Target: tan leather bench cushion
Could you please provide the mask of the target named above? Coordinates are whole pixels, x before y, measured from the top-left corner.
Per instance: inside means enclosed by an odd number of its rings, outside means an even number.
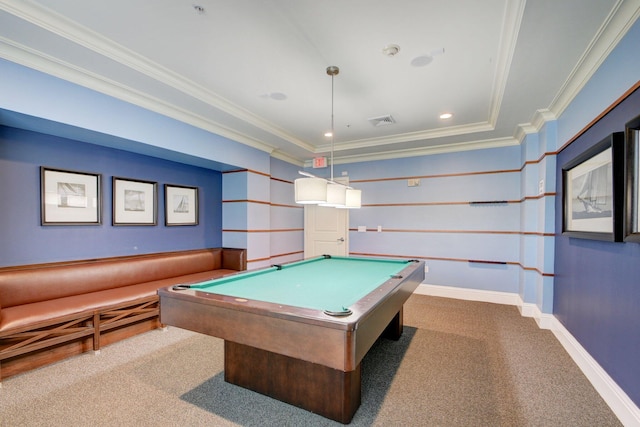
[[[161,254],[111,260],[101,260],[83,263],[38,268],[10,270],[0,273],[0,304],[3,312],[10,307],[40,302],[138,284],[142,281],[149,282],[162,279],[215,270],[222,268],[222,248],[180,252],[179,253]]]

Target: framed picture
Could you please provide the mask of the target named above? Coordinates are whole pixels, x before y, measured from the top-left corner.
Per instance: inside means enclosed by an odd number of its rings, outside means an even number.
[[[622,241],[623,220],[624,152],[624,132],[618,132],[612,134],[598,143],[563,166],[562,170],[563,188],[563,225],[562,234],[567,236],[588,239],[615,241]]]
[[[639,208],[640,196],[639,174],[640,146],[640,116],[625,124],[625,197],[624,240],[628,242],[640,242],[640,212]]]
[[[165,222],[166,226],[194,225],[198,225],[198,187],[193,187],[165,184]]]
[[[41,225],[100,225],[102,220],[101,216],[102,210],[101,197],[101,174],[63,170],[41,167],[40,171],[41,179]]]
[[[113,225],[157,225],[157,183],[155,182],[126,179],[126,178],[113,177],[113,217],[112,221]]]

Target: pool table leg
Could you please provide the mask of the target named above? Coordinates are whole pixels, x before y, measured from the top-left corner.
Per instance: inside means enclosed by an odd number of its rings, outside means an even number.
[[[224,373],[225,381],[263,394],[345,424],[349,423],[361,403],[361,369],[359,363],[354,371],[346,372],[253,347],[225,340]]]
[[[394,340],[399,340],[402,334],[403,330],[403,307],[401,307],[399,311],[387,326],[382,335],[383,337]]]

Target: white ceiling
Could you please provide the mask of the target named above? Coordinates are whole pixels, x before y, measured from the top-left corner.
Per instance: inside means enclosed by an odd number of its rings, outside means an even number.
[[[276,157],[299,164],[330,152],[331,140],[323,135],[331,126],[331,78],[325,71],[330,64],[341,68],[334,80],[335,163],[419,155],[437,152],[518,144],[525,133],[537,130],[543,121],[559,115],[639,15],[640,0],[399,0],[115,0],[103,1],[71,0],[0,0],[0,57],[52,74],[271,153]],[[396,123],[373,127],[368,118],[391,115]],[[396,43],[401,49],[392,57],[383,54],[383,47]],[[443,111],[455,114],[450,120],[438,119]],[[430,62],[422,66],[412,66],[413,61]]]

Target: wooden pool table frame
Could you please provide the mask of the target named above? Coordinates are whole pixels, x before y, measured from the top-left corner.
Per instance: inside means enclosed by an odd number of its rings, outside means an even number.
[[[350,307],[354,314],[344,317],[332,317],[319,310],[282,305],[204,292],[193,289],[175,290],[171,287],[159,289],[161,323],[225,339],[225,381],[275,398],[345,424],[350,422],[361,402],[361,373],[360,362],[381,334],[394,339],[399,339],[403,328],[402,309],[404,303],[424,279],[424,261],[411,261],[398,275],[386,281]]]

